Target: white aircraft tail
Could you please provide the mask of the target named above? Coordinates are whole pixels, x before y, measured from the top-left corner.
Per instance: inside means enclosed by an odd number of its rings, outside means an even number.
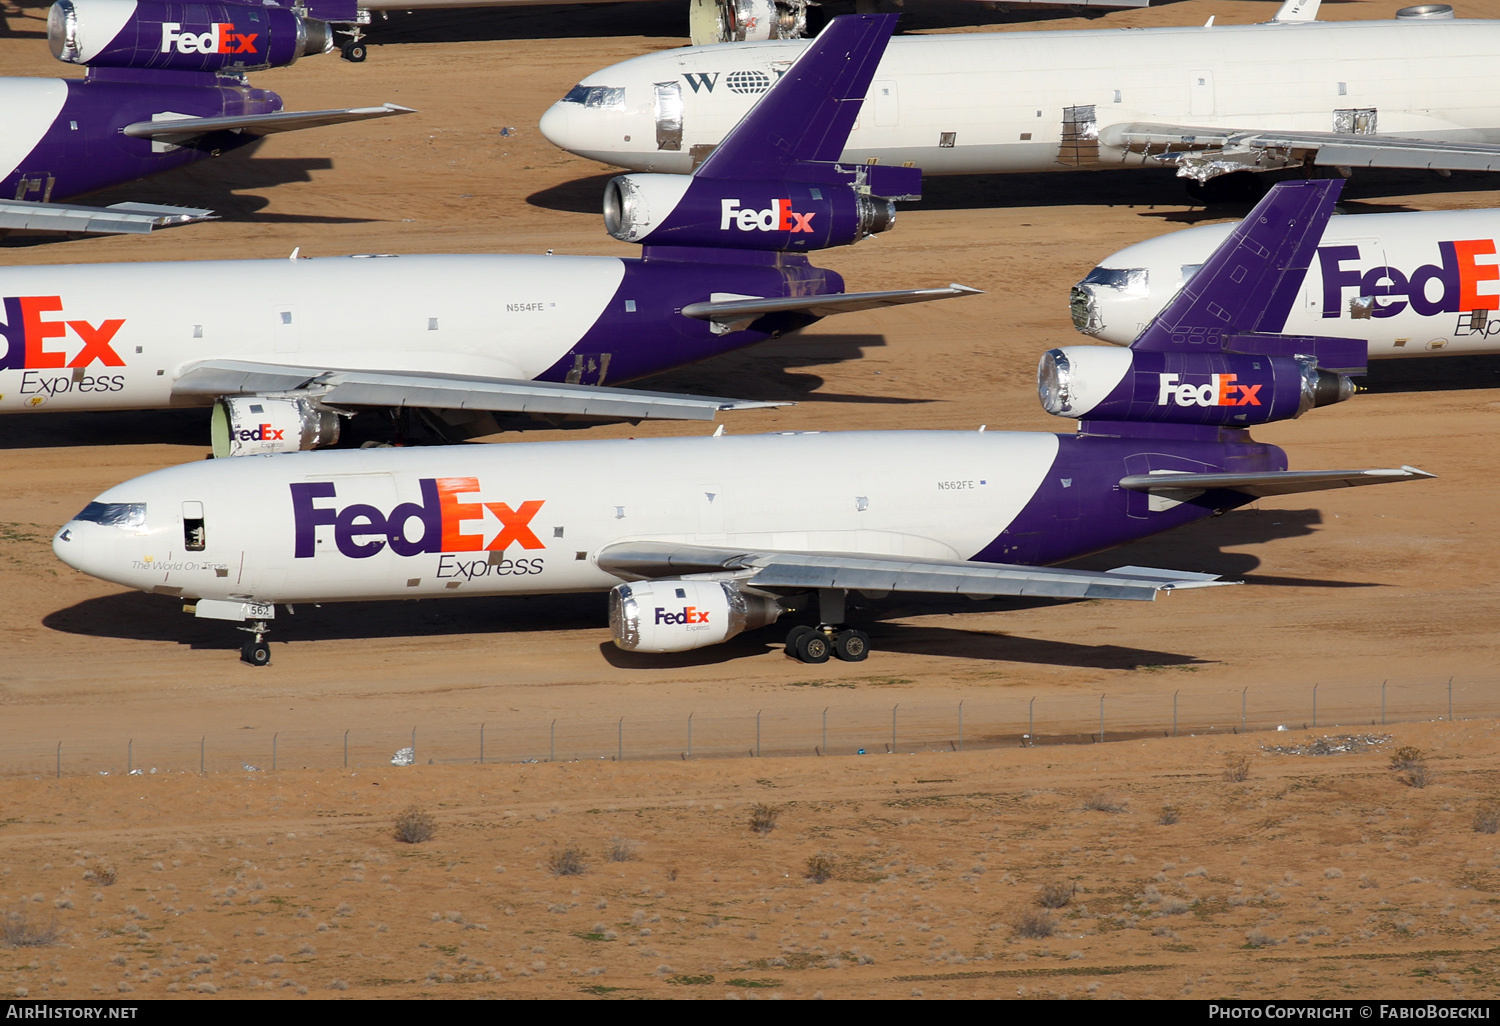
[[[1285,0],[1270,23],[1299,23],[1316,21],[1321,0]]]

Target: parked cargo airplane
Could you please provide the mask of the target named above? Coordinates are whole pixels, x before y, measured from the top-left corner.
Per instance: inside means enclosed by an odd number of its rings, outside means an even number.
[[[84,79],[0,78],[0,218],[0,231],[17,229],[87,233],[140,233],[210,217],[212,210],[122,202],[105,208],[61,202],[176,168],[247,145],[268,134],[413,112],[395,104],[290,113],[277,93],[248,86],[245,71],[293,64],[303,54],[325,52],[332,43],[327,27],[290,10],[241,4],[155,4],[133,0],[62,0],[49,11],[49,40],[58,59],[89,67]]]
[[[893,41],[875,77],[870,102],[844,149],[843,159],[864,164],[920,166],[928,175],[1129,167],[1174,167],[1207,198],[1258,189],[1258,181],[1244,174],[1226,184],[1223,175],[1308,165],[1491,170],[1500,164],[1500,20],[1455,20],[1446,4],[1404,9],[1392,21],[1316,22],[1317,0],[1287,0],[1270,24],[1196,27],[903,36]],[[640,170],[687,173],[807,44],[773,41],[662,51],[629,60],[590,75],[543,115],[540,129],[555,145],[601,162]],[[1441,6],[1448,17],[1430,17]]]
[[[712,418],[719,409],[770,404],[596,387],[643,377],[794,331],[829,314],[971,294],[964,286],[848,294],[838,273],[812,266],[804,251],[849,243],[891,226],[895,204],[881,196],[909,196],[920,191],[920,170],[844,168],[832,163],[855,117],[896,16],[838,18],[693,177],[629,175],[613,179],[606,194],[606,222],[615,237],[644,244],[643,258],[505,255],[437,255],[58,266],[0,269],[7,347],[0,358],[0,411],[147,408],[213,404],[214,449],[218,456],[303,449],[336,442],[340,416],[359,406],[456,411],[505,411],[552,416]]]
[[[265,623],[278,603],[609,590],[611,632],[628,651],[671,652],[703,647],[766,624],[816,594],[819,626],[793,628],[787,650],[807,662],[865,658],[869,638],[846,622],[849,591],[1149,599],[1162,590],[1213,584],[1213,575],[1129,567],[1104,573],[1046,568],[1051,564],[1179,526],[1270,495],[1428,477],[1417,469],[1289,472],[1282,449],[1251,440],[1247,426],[1289,418],[1353,394],[1349,379],[1320,368],[1322,358],[1343,363],[1360,341],[1262,333],[1305,271],[1338,189],[1334,182],[1278,185],[1129,349],[1079,345],[1045,353],[1038,376],[1044,406],[1057,415],[1083,418],[1077,434],[896,431],[505,444],[432,450],[372,449],[208,461],[157,471],[106,491],[57,532],[53,551],[69,565],[93,576],[152,593],[183,597],[196,616],[251,623],[241,657],[255,665],[269,662]]]
[[[1299,294],[1279,330],[1296,334],[1332,331],[1365,337],[1370,359],[1456,354],[1500,353],[1500,269],[1495,262],[1500,232],[1500,209],[1348,215],[1332,218]],[[1074,325],[1082,332],[1108,342],[1128,344],[1235,226],[1230,223],[1195,227],[1133,245],[1106,258],[1072,289],[1071,306]]]

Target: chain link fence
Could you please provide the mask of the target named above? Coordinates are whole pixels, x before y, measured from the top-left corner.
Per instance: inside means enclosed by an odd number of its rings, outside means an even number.
[[[1289,728],[1361,728],[1413,721],[1500,716],[1500,684],[1490,680],[1444,678],[1433,680],[1397,680],[1207,691],[1186,686],[1170,694],[982,696],[953,703],[838,701],[820,707],[732,712],[705,711],[674,719],[623,717],[612,719],[497,720],[465,725],[434,724],[392,730],[354,726],[344,729],[247,730],[190,736],[0,741],[0,776],[240,772],[430,764],[468,764],[561,761],[865,755],[1103,742],[1177,735],[1233,734]]]

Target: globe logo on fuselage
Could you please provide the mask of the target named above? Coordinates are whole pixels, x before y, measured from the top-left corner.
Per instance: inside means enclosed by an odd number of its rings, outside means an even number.
[[[771,83],[769,75],[757,70],[742,70],[731,72],[726,75],[725,83],[731,91],[743,94],[756,94],[766,92],[769,88]]]

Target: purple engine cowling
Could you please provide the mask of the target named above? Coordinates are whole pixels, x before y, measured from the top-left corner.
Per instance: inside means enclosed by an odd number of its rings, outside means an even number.
[[[658,246],[688,246],[794,252],[846,245],[891,228],[896,215],[892,200],[861,193],[849,184],[736,180],[653,174],[631,174],[612,178],[605,190],[604,213],[607,232],[621,241]]]
[[[58,0],[48,14],[48,42],[54,56],[61,61],[95,67],[221,72],[235,72],[291,65],[303,55],[328,52],[334,40],[326,23],[306,17],[288,7],[225,3],[170,3],[153,0]]]
[[[1044,408],[1053,415],[1082,419],[1242,427],[1298,417],[1311,408],[1338,403],[1353,396],[1358,389],[1349,377],[1320,369],[1315,358],[1223,352],[1161,352],[1099,346],[1070,346],[1045,352],[1038,367],[1038,389]]]

